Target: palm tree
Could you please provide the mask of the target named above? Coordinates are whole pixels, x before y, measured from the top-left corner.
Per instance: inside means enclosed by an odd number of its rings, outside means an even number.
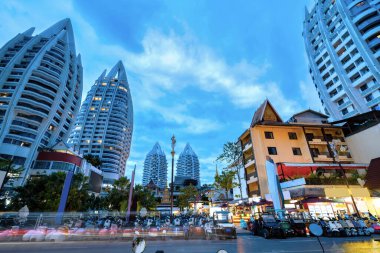
[[[221,175],[215,175],[215,184],[216,189],[223,190],[225,191],[226,197],[226,201],[228,198],[228,192],[235,187],[239,185],[233,181],[236,173],[235,171],[223,171]]]

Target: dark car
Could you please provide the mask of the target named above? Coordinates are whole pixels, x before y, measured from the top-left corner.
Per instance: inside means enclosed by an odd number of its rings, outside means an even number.
[[[285,237],[291,237],[296,236],[295,230],[292,227],[290,221],[286,220],[281,220],[279,223],[280,227],[283,231],[285,235]]]
[[[293,218],[289,220],[291,221],[290,222],[291,226],[294,231],[296,236],[306,236],[306,224],[304,220],[302,219]]]
[[[266,239],[268,239],[274,237],[282,238],[286,238],[287,234],[285,229],[283,228],[285,224],[282,224],[275,219],[274,215],[270,214],[261,214],[255,221],[253,224],[252,229],[253,234],[262,236]]]

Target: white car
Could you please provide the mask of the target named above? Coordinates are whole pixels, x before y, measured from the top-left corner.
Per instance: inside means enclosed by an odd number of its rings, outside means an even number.
[[[34,241],[38,242],[46,240],[45,239],[45,237],[48,231],[47,227],[43,226],[41,226],[34,230],[31,230],[24,234],[22,240],[25,241]]]
[[[61,242],[67,239],[67,232],[66,232],[62,229],[56,229],[58,230],[53,230],[46,235],[45,240],[48,241],[57,242]]]

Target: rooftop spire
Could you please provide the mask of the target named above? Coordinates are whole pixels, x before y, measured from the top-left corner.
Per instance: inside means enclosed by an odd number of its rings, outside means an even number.
[[[107,77],[107,78],[111,79],[113,78],[117,78],[119,80],[123,81],[127,81],[127,77],[126,74],[125,69],[121,60],[119,60],[116,64],[111,70],[108,74]]]

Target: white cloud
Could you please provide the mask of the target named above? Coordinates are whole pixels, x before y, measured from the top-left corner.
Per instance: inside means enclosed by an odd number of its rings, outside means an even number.
[[[136,73],[141,81],[138,86],[131,84],[133,93],[137,93],[139,99],[134,99],[135,109],[145,109],[147,104],[150,109],[156,108],[160,104],[158,100],[163,97],[166,91],[179,91],[187,86],[193,86],[207,92],[220,94],[228,99],[239,108],[247,108],[257,106],[267,97],[275,101],[281,114],[287,115],[294,112],[295,102],[285,97],[277,84],[272,82],[260,82],[259,80],[271,66],[267,63],[256,64],[243,59],[235,64],[228,64],[223,57],[216,55],[212,49],[201,44],[187,29],[185,35],[179,36],[173,31],[166,34],[153,29],[147,31],[142,41],[143,52],[139,53],[131,52],[119,45],[106,44],[100,40],[101,36],[96,33],[96,29],[89,24],[75,9],[71,1],[54,2],[41,0],[40,5],[45,8],[36,8],[35,3],[27,2],[8,1],[0,13],[0,23],[3,24],[0,38],[3,38],[3,44],[12,34],[25,30],[32,23],[40,30],[65,17],[72,18],[78,52],[81,52],[84,68],[84,95],[105,67],[111,68],[119,58],[123,60],[128,72]],[[172,106],[167,108],[161,107],[156,112],[160,112],[164,119],[179,124],[185,124],[185,128],[196,133],[203,133],[217,129],[219,123],[189,115],[188,111],[175,112],[171,111]]]
[[[282,94],[277,84],[269,82],[259,82],[258,79],[264,75],[270,66],[269,64],[265,63],[258,65],[242,60],[236,64],[228,64],[223,58],[216,55],[212,49],[201,44],[189,34],[183,36],[179,36],[172,32],[168,34],[164,34],[155,30],[151,30],[146,33],[142,43],[143,47],[143,52],[138,54],[130,53],[126,56],[129,60],[126,65],[135,72],[141,73],[141,78],[143,83],[150,83],[157,88],[157,84],[162,89],[170,90],[177,89],[177,90],[189,85],[194,85],[201,90],[225,95],[234,104],[238,107],[245,108],[256,105],[265,99],[268,90],[274,90],[275,98],[283,101],[287,101]]]

